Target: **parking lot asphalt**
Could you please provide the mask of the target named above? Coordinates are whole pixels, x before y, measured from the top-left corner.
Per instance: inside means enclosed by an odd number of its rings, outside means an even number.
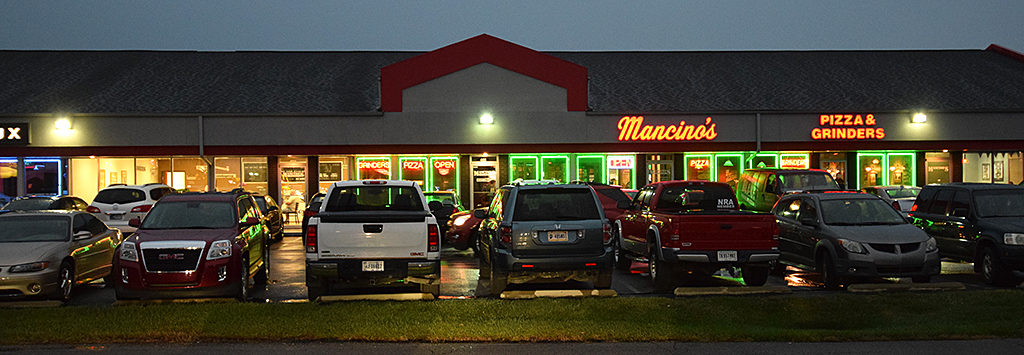
[[[254,302],[306,302],[306,291],[304,277],[304,254],[298,234],[291,234],[271,247],[271,279],[266,289],[253,291]],[[464,299],[490,296],[487,290],[487,280],[480,280],[477,260],[471,250],[461,251],[450,248],[442,248],[442,274],[441,299]],[[616,270],[613,279],[612,288],[618,296],[633,297],[673,297],[677,294],[689,294],[685,292],[655,293],[646,271],[647,265],[636,261],[629,272]],[[765,286],[770,288],[787,287],[795,295],[812,295],[846,291],[830,291],[824,289],[817,274],[791,268],[785,277],[771,276]],[[990,289],[995,288],[985,284],[979,274],[974,273],[972,263],[942,262],[942,274],[932,279],[932,283],[962,283],[966,289]],[[100,283],[75,288],[75,296],[67,305],[114,305],[116,301],[113,289]],[[545,291],[538,294],[559,294],[546,291],[555,290],[590,290],[593,286],[585,282],[570,281],[561,283],[509,285],[507,291]],[[715,277],[689,280],[680,286],[691,288],[743,287],[742,282],[721,270]],[[59,302],[47,301],[13,302],[5,301],[0,306],[19,306],[38,307],[59,306]],[[865,281],[874,284],[910,284],[910,279],[879,279]],[[368,292],[409,293],[407,289],[396,289],[392,291],[373,290]],[[579,292],[565,292],[570,295]],[[875,288],[884,291],[885,287]],[[588,295],[597,293],[583,292]],[[358,290],[363,293],[369,290]]]

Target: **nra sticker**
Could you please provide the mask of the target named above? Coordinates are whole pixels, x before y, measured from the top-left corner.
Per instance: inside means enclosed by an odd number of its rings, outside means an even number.
[[[730,199],[718,199],[717,208],[724,208],[731,209],[735,208],[735,204],[734,200]]]
[[[426,254],[423,252],[412,252],[411,251],[410,256],[423,256]]]

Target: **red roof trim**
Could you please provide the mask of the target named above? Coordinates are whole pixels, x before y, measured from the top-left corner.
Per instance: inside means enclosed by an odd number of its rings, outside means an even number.
[[[381,109],[385,112],[402,112],[402,90],[482,63],[488,63],[567,89],[567,111],[587,111],[587,68],[486,34],[483,34],[382,68],[381,73]]]
[[[994,44],[990,44],[986,49],[986,51],[991,51],[1011,58],[1024,63],[1024,54],[1020,53],[1004,47]]]

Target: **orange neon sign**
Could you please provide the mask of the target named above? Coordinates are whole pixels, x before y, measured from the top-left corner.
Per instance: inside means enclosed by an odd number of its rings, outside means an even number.
[[[608,157],[608,164],[609,168],[614,169],[630,169],[634,168],[634,161],[633,157]]]
[[[424,168],[424,162],[420,161],[403,161],[403,169],[410,170],[423,170]]]
[[[808,158],[800,157],[788,157],[783,159],[782,157],[780,167],[783,168],[808,168],[809,164]]]
[[[357,169],[390,169],[390,161],[357,161]]]
[[[885,130],[881,127],[875,127],[876,123],[875,116],[872,114],[860,115],[862,114],[823,114],[819,116],[819,126],[824,126],[815,128],[811,130],[811,138],[815,140],[822,140],[826,139],[837,140],[876,140],[885,138]]]
[[[435,161],[433,165],[435,169],[455,169],[456,165],[454,161],[448,160],[443,160],[439,161]]]
[[[695,169],[700,170],[707,168],[710,164],[710,159],[692,159],[688,162],[689,166]]]
[[[679,121],[679,125],[644,125],[644,116],[623,116],[618,123],[617,126],[620,131],[618,138],[619,141],[680,141],[713,140],[718,136],[715,130],[716,124],[712,123],[712,119],[710,116],[705,119],[705,123],[701,125],[686,124],[686,121]]]

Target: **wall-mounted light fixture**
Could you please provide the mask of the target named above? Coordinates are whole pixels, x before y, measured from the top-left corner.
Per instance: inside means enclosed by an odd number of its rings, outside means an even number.
[[[60,131],[67,131],[71,130],[72,126],[70,119],[66,117],[59,117],[55,122],[55,128]]]
[[[911,122],[914,123],[926,123],[927,121],[927,115],[923,113],[915,113],[912,117]]]
[[[485,113],[480,116],[479,120],[479,124],[484,125],[491,125],[494,123],[494,119],[492,115],[488,113]]]

